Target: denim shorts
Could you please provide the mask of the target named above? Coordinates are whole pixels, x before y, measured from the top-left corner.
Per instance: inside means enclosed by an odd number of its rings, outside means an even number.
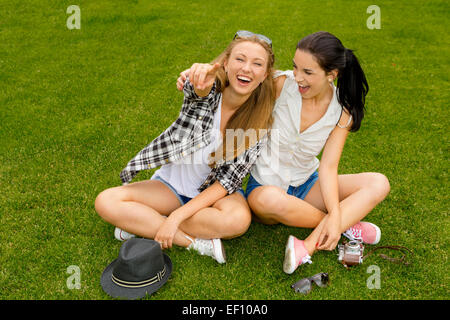
[[[304,199],[317,180],[318,178],[318,173],[316,170],[308,179],[306,182],[301,185],[296,187],[294,186],[289,186],[288,191],[287,189],[287,194],[294,196],[300,199],[304,200]],[[247,199],[250,193],[256,188],[263,185],[256,181],[252,175],[250,175],[245,192],[245,198]]]
[[[180,203],[182,206],[191,200],[192,200],[192,198],[179,194],[171,184],[163,179],[159,176],[158,175],[156,176],[152,176],[151,180],[156,180],[160,181],[168,187],[174,194],[178,199]]]
[[[175,195],[178,199],[181,205],[183,205],[192,200],[192,198],[179,194],[171,184],[159,176],[157,175],[151,177],[151,180],[156,180],[160,181],[168,187]],[[240,189],[235,192],[241,194],[245,199],[246,197],[245,192],[241,187]]]

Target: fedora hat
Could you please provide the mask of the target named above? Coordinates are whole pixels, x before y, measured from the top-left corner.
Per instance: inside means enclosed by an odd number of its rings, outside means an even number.
[[[138,299],[155,292],[167,282],[172,270],[172,264],[170,258],[162,252],[160,244],[156,241],[142,238],[131,238],[123,243],[120,249],[118,258],[109,264],[103,272],[101,278],[101,285],[104,291],[109,295],[115,298]]]

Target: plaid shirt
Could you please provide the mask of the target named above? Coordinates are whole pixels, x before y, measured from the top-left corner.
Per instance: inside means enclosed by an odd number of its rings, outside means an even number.
[[[168,128],[135,156],[120,173],[120,178],[124,184],[129,183],[139,171],[154,168],[180,159],[210,144],[214,117],[220,101],[221,93],[216,91],[216,84],[214,84],[209,94],[205,97],[197,96],[191,83],[187,79],[184,86],[184,100],[178,119]],[[267,143],[267,135],[263,136],[258,142],[233,160],[217,162],[204,182],[198,189],[199,193],[217,181],[231,194],[241,187],[242,181],[259,155],[263,146]]]

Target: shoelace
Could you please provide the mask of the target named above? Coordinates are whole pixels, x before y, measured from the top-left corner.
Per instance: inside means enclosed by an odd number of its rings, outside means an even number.
[[[307,255],[303,257],[301,261],[301,264],[303,264],[307,263],[312,264],[311,256]]]
[[[362,230],[360,228],[352,227],[351,228],[347,230],[347,234],[354,238],[356,240],[362,240],[361,232]]]
[[[196,239],[193,246],[198,252],[204,255],[205,254],[211,254],[211,246],[209,242],[210,241],[204,241]]]
[[[197,250],[200,254],[205,255],[210,255],[212,251],[210,240],[196,239],[194,240],[187,236],[185,236],[187,239],[191,241],[191,245],[189,245],[188,250],[190,246],[191,247],[195,250]]]

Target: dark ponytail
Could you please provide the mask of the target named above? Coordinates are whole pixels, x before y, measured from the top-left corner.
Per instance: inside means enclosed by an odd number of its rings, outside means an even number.
[[[364,115],[365,105],[365,97],[369,91],[369,87],[364,73],[357,58],[351,50],[344,47],[339,39],[330,33],[321,31],[307,36],[298,43],[297,49],[311,53],[316,59],[321,68],[327,72],[338,69],[337,84],[337,95],[339,103],[349,111],[352,116],[353,122],[351,129],[352,132],[359,130]]]

